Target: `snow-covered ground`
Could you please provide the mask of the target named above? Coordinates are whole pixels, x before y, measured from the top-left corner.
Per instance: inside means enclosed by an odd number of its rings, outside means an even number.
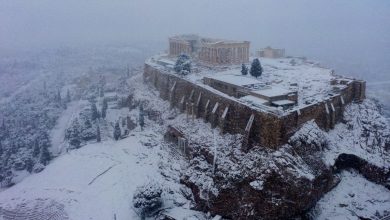
[[[73,118],[79,113],[82,108],[88,104],[88,102],[84,101],[74,101],[70,103],[69,103],[67,107],[57,121],[56,125],[52,130],[50,135],[51,137],[52,147],[51,151],[53,155],[57,155],[61,153],[63,150],[66,144],[65,139],[65,130],[69,127],[71,123]]]
[[[135,98],[149,102],[144,106],[163,111],[162,119],[154,121],[146,119],[146,129],[142,132],[138,126],[127,138],[117,141],[112,140],[112,125],[121,117],[130,116],[134,121],[138,116],[138,108],[129,112],[128,108],[116,109],[114,103],[110,103],[105,126],[101,126],[103,143],[91,141],[83,147],[65,153],[64,133],[75,115],[89,103],[85,101],[74,101],[64,110],[51,134],[52,152],[59,155],[41,173],[20,175],[26,178],[12,187],[0,192],[0,219],[41,219],[48,216],[54,219],[73,219],[77,220],[98,219],[139,219],[132,207],[132,198],[136,187],[152,180],[162,183],[164,190],[163,197],[166,213],[178,219],[206,219],[204,214],[190,210],[191,202],[188,198],[188,189],[179,183],[180,174],[186,171],[184,158],[163,141],[163,134],[168,124],[173,124],[187,133],[194,134],[188,139],[200,143],[214,141],[222,144],[227,144],[226,139],[230,138],[234,142],[234,136],[221,136],[217,130],[212,130],[210,125],[198,120],[186,122],[185,115],[174,115],[174,119],[169,119],[169,103],[162,101],[156,92],[142,83],[142,77],[139,75],[127,81],[135,90]],[[377,209],[380,213],[390,209],[390,192],[382,186],[369,182],[356,173],[342,172],[341,183],[317,204],[315,215],[318,219],[357,219],[356,215],[367,217],[374,216]],[[365,128],[383,126],[382,119],[376,111],[368,112],[358,105],[354,105],[346,112],[358,112],[358,114],[347,116],[348,124],[338,124],[335,129],[323,135],[331,140],[329,149],[325,149],[324,158],[331,165],[339,153],[354,153],[378,165],[383,166],[382,153],[376,147],[367,155],[367,147],[375,145],[378,138],[374,135],[370,142],[357,145]],[[287,61],[272,60],[264,63],[265,71],[264,78],[273,81],[271,74],[286,73],[290,65]],[[305,71],[313,76],[324,73],[324,79],[314,82],[324,86],[315,87],[314,93],[323,94],[331,77],[329,70],[314,66],[312,68],[319,68],[318,72]],[[301,66],[297,65],[294,80],[300,82],[303,77],[299,75]],[[368,121],[377,122],[369,125],[360,123],[362,115]],[[261,181],[255,181],[252,186],[261,188]],[[276,71],[274,65],[286,65]],[[226,72],[240,70],[238,65],[236,70],[226,70]],[[354,125],[352,133],[348,125]],[[247,160],[249,164],[256,160]],[[286,81],[278,83],[287,85]],[[366,107],[371,107],[369,102]]]
[[[163,160],[168,160],[165,154],[161,152],[160,145],[156,145],[153,134],[146,131],[137,133],[120,141],[109,141],[87,145],[77,150],[71,151],[57,158],[40,173],[29,176],[22,182],[0,193],[0,215],[6,216],[15,215],[23,216],[28,219],[35,215],[43,217],[48,215],[47,211],[50,207],[51,214],[61,217],[52,219],[70,219],[74,220],[99,219],[105,220],[110,219],[132,219],[137,219],[137,215],[132,208],[132,196],[136,187],[151,180],[161,182],[166,191],[163,195],[165,207],[170,208],[175,207],[172,212],[177,217],[183,218],[187,215],[200,215],[183,207],[181,211],[172,203],[188,206],[189,201],[178,194],[181,187],[176,181],[167,181],[161,174],[159,168]],[[152,143],[153,147],[146,147],[145,143]],[[25,207],[17,207],[24,203],[26,203]],[[180,165],[176,163],[176,169],[179,169]]]
[[[390,191],[384,187],[370,182],[354,171],[343,171],[340,175],[341,181],[335,188],[321,199],[311,213],[314,218],[320,220],[342,220],[346,219],[353,220],[358,220],[363,218],[368,219],[381,219],[387,210],[387,215],[390,215]],[[381,216],[375,216],[379,213],[382,213]]]

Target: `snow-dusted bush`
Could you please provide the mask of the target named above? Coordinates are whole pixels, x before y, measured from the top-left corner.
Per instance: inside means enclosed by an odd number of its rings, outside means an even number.
[[[178,58],[175,64],[174,68],[175,72],[179,74],[186,75],[190,73],[191,72],[191,68],[192,64],[191,59],[188,55],[184,54],[181,54]]]
[[[147,183],[144,185],[137,187],[133,197],[133,205],[136,210],[136,212],[141,216],[142,220],[144,217],[153,216],[158,209],[162,206],[162,202],[161,195],[163,191],[161,185],[157,183],[152,181],[152,182]]]

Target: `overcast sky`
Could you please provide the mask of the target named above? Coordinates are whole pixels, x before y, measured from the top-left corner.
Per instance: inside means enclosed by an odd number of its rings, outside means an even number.
[[[247,40],[252,41],[251,50],[269,45],[286,48],[288,54],[297,55],[303,55],[324,59],[330,59],[335,56],[342,61],[350,57],[356,65],[364,65],[361,60],[367,60],[367,65],[374,65],[377,60],[384,62],[389,61],[390,41],[390,0],[285,0],[233,0],[81,0],[0,0],[0,48],[48,47],[116,43],[125,43],[157,41],[166,42],[167,37],[174,34],[187,33],[198,33],[206,36]]]

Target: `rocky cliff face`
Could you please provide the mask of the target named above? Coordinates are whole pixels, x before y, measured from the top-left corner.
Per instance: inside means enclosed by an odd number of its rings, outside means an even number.
[[[198,209],[220,215],[232,219],[283,219],[300,215],[314,206],[321,197],[338,183],[338,179],[333,174],[344,168],[355,168],[371,181],[385,185],[389,182],[389,151],[387,147],[390,139],[387,125],[379,122],[380,116],[374,104],[366,102],[362,104],[355,104],[347,110],[344,123],[335,128],[336,133],[322,131],[313,121],[307,123],[289,140],[289,144],[285,145],[278,150],[272,150],[259,147],[255,147],[247,153],[241,152],[237,138],[229,138],[212,142],[205,141],[201,144],[193,143],[190,164],[180,181],[192,189]],[[351,146],[346,145],[355,142],[360,144]],[[373,116],[377,120],[372,120]]]
[[[321,161],[321,152],[317,151],[317,147],[326,147],[326,140],[318,137],[311,140],[321,140],[315,143],[301,141],[299,147],[305,146],[308,151],[297,151],[293,146],[287,145],[276,151],[257,147],[247,153],[243,153],[237,148],[217,147],[217,151],[205,151],[206,147],[197,146],[193,148],[195,157],[191,161],[190,166],[181,181],[192,189],[197,204],[197,208],[232,219],[277,219],[295,216],[314,206],[317,200],[337,183],[337,179],[333,179],[332,170]],[[218,153],[214,164],[214,152]],[[322,134],[310,133],[314,136]]]

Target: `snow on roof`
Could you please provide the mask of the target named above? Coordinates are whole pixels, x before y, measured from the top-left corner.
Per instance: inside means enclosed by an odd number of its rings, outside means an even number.
[[[257,97],[250,95],[246,95],[248,96],[244,96],[239,99],[247,102],[251,104],[258,105],[263,105],[268,103],[268,100],[267,100]]]
[[[290,100],[280,100],[278,101],[274,101],[272,102],[273,104],[278,106],[291,105],[295,104],[296,103]]]
[[[170,59],[165,58],[161,58],[157,60],[159,61],[157,62],[161,62],[166,64],[175,65],[175,61]]]
[[[255,84],[259,84],[262,82],[253,77],[250,77],[237,74],[217,74],[215,75],[210,75],[206,77],[210,78],[224,82],[238,86],[242,86]]]
[[[286,89],[284,89],[280,87],[274,86],[270,86],[265,89],[255,90],[251,92],[257,94],[264,96],[269,97],[283,96],[288,94],[292,92],[291,91]]]

